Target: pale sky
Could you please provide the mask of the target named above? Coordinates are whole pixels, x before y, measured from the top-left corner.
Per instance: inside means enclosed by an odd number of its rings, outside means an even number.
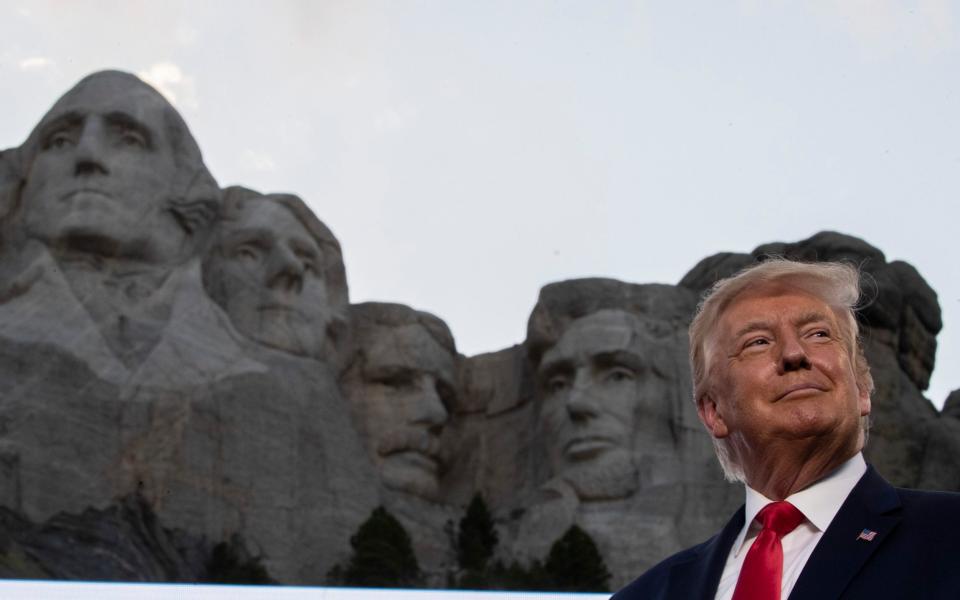
[[[605,276],[632,282],[675,283],[702,258],[720,251],[748,251],[768,241],[797,241],[826,228],[862,237],[893,258],[912,263],[938,293],[945,323],[929,397],[938,407],[960,383],[960,251],[957,247],[960,186],[960,7],[949,0],[850,0],[689,2],[459,1],[120,2],[0,0],[0,147],[18,146],[54,100],[87,73],[109,67],[135,72],[164,91],[186,118],[218,182],[300,194],[339,237],[344,249],[352,301],[399,301],[446,319],[465,355],[496,350],[521,341],[540,286],[574,277]]]

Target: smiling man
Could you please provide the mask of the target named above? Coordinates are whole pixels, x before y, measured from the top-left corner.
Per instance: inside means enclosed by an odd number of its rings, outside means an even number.
[[[702,303],[689,331],[695,402],[702,422],[711,435],[726,477],[745,483],[746,503],[715,538],[663,561],[616,595],[617,600],[668,598],[766,599],[883,598],[956,598],[960,592],[960,577],[952,557],[960,531],[960,495],[894,489],[864,462],[861,451],[865,443],[873,382],[860,342],[854,308],[860,296],[858,271],[847,265],[832,263],[810,264],[772,259],[717,283]]]

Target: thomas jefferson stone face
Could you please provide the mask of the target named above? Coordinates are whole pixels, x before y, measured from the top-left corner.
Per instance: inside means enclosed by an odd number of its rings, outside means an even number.
[[[105,74],[92,79],[64,96],[42,120],[34,156],[28,170],[22,200],[27,233],[54,248],[73,248],[164,264],[178,258],[184,251],[185,233],[168,209],[177,170],[173,148],[167,136],[163,113],[171,108],[155,91],[128,76]]]
[[[237,218],[221,220],[217,246],[206,266],[214,283],[210,293],[226,311],[237,329],[252,339],[267,346],[296,354],[317,357],[321,353],[331,312],[328,284],[324,278],[324,250],[288,208],[266,196],[245,200]]]
[[[543,355],[538,372],[542,393],[540,425],[553,475],[570,482],[582,499],[610,499],[628,495],[636,488],[637,472],[633,457],[633,441],[639,427],[638,408],[644,399],[644,365],[639,334],[640,327],[635,317],[620,310],[604,310],[574,321],[556,344]]]
[[[440,449],[440,436],[449,418],[449,405],[454,393],[454,359],[450,352],[437,343],[424,327],[416,323],[394,327],[382,327],[377,330],[378,335],[366,345],[364,363],[359,373],[354,373],[347,386],[355,419],[386,487],[427,498],[436,497],[439,474],[443,467]]]

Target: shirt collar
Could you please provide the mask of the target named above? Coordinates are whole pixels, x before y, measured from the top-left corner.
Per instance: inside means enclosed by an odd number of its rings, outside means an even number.
[[[802,512],[808,522],[819,532],[825,531],[849,494],[866,471],[866,463],[861,453],[857,453],[828,475],[814,484],[789,496],[786,500]],[[775,502],[745,484],[745,523],[732,547],[734,556],[740,553],[747,534],[757,514],[768,504]]]

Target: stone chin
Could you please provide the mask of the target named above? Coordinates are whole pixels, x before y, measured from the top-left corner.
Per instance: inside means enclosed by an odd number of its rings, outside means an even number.
[[[381,479],[384,486],[395,491],[413,495],[429,500],[435,500],[438,494],[437,461],[421,453],[413,451],[405,451],[395,453],[382,457],[379,466]]]
[[[301,316],[289,312],[273,311],[262,311],[258,313],[259,319],[251,323],[238,319],[234,323],[236,327],[257,343],[287,353],[314,358],[320,358],[322,354],[323,340],[323,328],[316,328]]]
[[[637,490],[639,473],[631,452],[622,448],[616,448],[603,453],[591,459],[568,463],[566,467],[557,477],[572,487],[581,501],[597,501],[622,499],[632,495]]]

